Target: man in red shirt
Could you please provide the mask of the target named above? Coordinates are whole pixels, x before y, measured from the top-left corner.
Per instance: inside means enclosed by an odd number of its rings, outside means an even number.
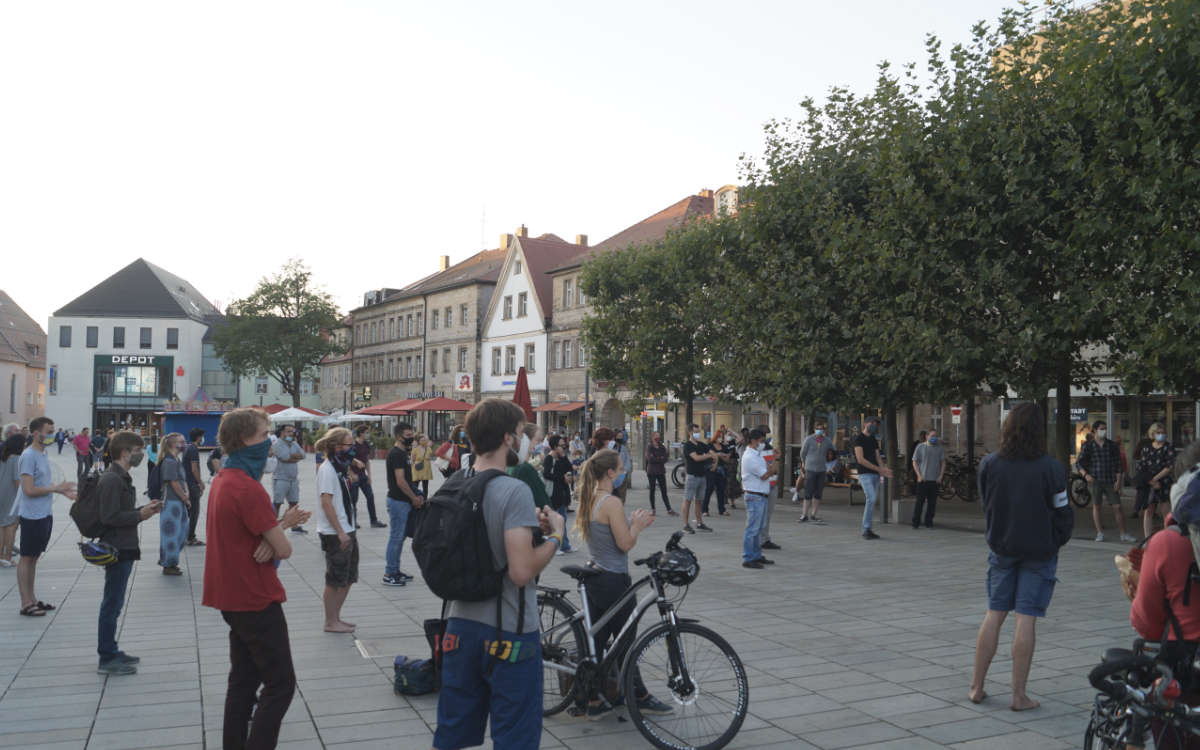
[[[208,534],[202,604],[220,610],[230,629],[230,671],[224,713],[223,747],[227,750],[275,748],[280,726],[295,691],[295,681],[287,625],[281,605],[287,598],[276,571],[276,561],[289,557],[292,550],[283,530],[307,520],[310,514],[294,506],[278,522],[270,497],[260,482],[270,447],[270,424],[264,411],[245,407],[224,414],[218,430],[218,442],[229,461],[211,484],[206,530]]]

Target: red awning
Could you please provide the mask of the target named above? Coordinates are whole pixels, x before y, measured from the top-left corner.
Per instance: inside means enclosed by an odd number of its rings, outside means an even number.
[[[554,402],[545,404],[532,409],[536,412],[570,412],[583,409],[587,402],[577,401],[575,402]]]
[[[420,403],[420,399],[403,399],[387,403],[366,407],[353,412],[355,414],[377,416],[404,416],[409,414],[413,405]]]
[[[407,408],[411,411],[446,412],[467,412],[474,408],[473,404],[444,397],[438,397],[414,403]]]

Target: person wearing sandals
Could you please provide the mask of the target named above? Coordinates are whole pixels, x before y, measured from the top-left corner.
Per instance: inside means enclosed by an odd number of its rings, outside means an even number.
[[[8,568],[16,565],[12,562],[16,532],[19,520],[17,509],[16,500],[19,483],[18,463],[25,446],[25,436],[19,432],[6,438],[0,451],[0,567]]]
[[[158,468],[162,491],[163,507],[160,517],[160,551],[159,562],[163,575],[182,576],[182,571],[179,567],[180,553],[187,542],[189,527],[190,494],[186,486],[185,474],[179,457],[185,449],[185,440],[181,433],[169,433],[162,441],[159,452],[161,462]]]
[[[581,474],[580,502],[576,518],[575,530],[587,544],[591,559],[588,564],[604,572],[587,580],[587,604],[593,622],[599,621],[610,607],[619,601],[632,582],[629,572],[628,554],[634,547],[641,532],[653,524],[655,517],[645,509],[637,509],[627,518],[623,500],[613,493],[613,484],[621,473],[622,465],[619,453],[605,449],[597,452],[584,463]],[[600,659],[611,639],[615,639],[634,608],[634,603],[630,600],[594,637]],[[673,710],[649,693],[639,675],[635,681],[635,698],[642,714],[669,715]],[[613,709],[604,695],[590,697],[587,713],[588,720],[598,720]]]
[[[53,499],[55,494],[61,494],[72,500],[76,499],[76,484],[68,482],[53,483],[49,460],[45,453],[46,447],[54,444],[54,423],[49,417],[37,417],[30,424],[31,445],[23,450],[18,462],[19,485],[16,498],[21,530],[21,547],[17,573],[21,603],[20,614],[24,616],[43,616],[57,607],[38,600],[35,593],[36,564],[49,545],[53,523]]]

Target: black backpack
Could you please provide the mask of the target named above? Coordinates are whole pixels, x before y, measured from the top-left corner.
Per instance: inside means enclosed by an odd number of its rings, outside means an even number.
[[[482,601],[500,596],[507,569],[495,569],[483,511],[483,496],[487,483],[494,478],[506,475],[501,470],[490,470],[470,475],[464,471],[457,472],[446,480],[425,506],[412,540],[412,547],[423,577],[432,592],[443,600]]]
[[[161,501],[163,498],[162,483],[160,475],[160,469],[163,463],[160,461],[149,471],[147,486],[145,493],[151,501]]]
[[[101,516],[98,494],[97,490],[101,474],[98,466],[87,471],[77,486],[77,498],[71,506],[69,513],[83,537],[96,539],[102,535],[106,527],[100,522]]]

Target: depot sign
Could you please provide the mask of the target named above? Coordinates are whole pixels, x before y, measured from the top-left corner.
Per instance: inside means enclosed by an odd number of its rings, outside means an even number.
[[[126,365],[154,365],[157,357],[153,355],[110,355],[111,364]]]

